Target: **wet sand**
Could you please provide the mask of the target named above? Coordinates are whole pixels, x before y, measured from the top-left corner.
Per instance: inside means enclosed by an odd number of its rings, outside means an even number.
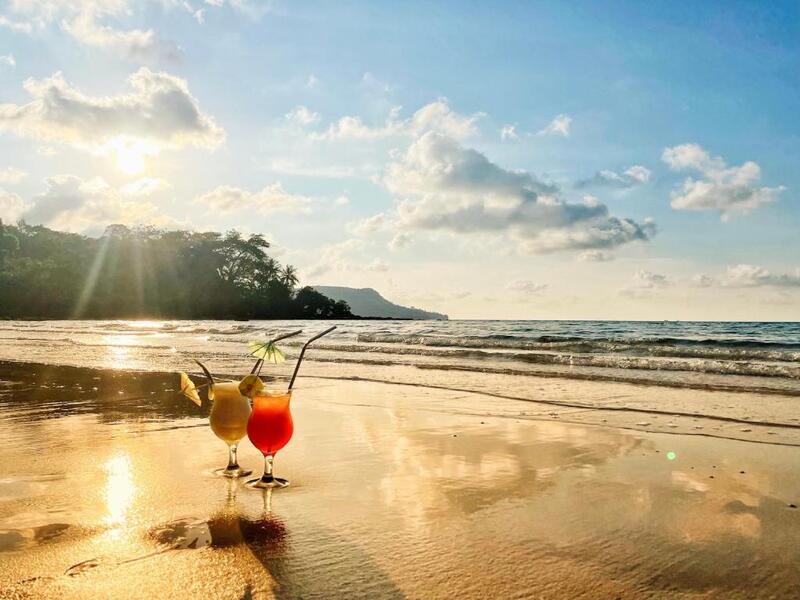
[[[796,598],[800,583],[800,508],[800,440],[796,427],[753,425],[708,418],[698,431],[696,417],[615,411],[616,404],[606,411],[484,395],[479,392],[355,380],[302,377],[293,401],[295,437],[276,459],[276,473],[291,480],[292,486],[267,495],[209,475],[225,463],[226,449],[207,426],[206,411],[175,395],[175,375],[0,363],[0,598],[488,598]],[[615,395],[590,383],[541,380],[540,401],[578,403]],[[259,473],[259,453],[244,440],[239,462]],[[660,390],[617,385],[631,397],[662,394]],[[698,392],[669,389],[676,402]],[[708,396],[706,404],[723,407],[721,397]]]

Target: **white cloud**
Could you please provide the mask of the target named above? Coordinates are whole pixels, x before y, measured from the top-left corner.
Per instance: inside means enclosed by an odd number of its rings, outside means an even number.
[[[365,270],[375,272],[388,272],[390,268],[386,262],[380,259],[376,258],[370,262],[365,266]]]
[[[365,124],[359,116],[345,116],[329,126],[324,132],[311,134],[312,139],[327,140],[362,139],[362,140],[409,136],[417,137],[429,131],[436,131],[458,139],[466,138],[476,133],[476,123],[485,113],[475,113],[471,115],[462,115],[452,110],[446,99],[441,98],[420,108],[409,119],[400,119],[400,106],[392,109],[383,125],[373,127]]]
[[[413,242],[413,237],[411,233],[405,232],[397,232],[393,237],[388,244],[389,249],[393,251],[398,251],[408,246]]]
[[[353,270],[353,265],[348,258],[351,254],[364,248],[365,242],[359,239],[351,238],[335,244],[331,244],[321,248],[319,260],[313,265],[306,270],[306,278],[312,278],[319,277],[332,271],[347,270]]]
[[[624,189],[647,183],[652,175],[650,170],[640,165],[633,165],[621,173],[610,170],[603,170],[599,171],[591,178],[576,182],[575,188],[598,187],[608,187]]]
[[[350,229],[357,235],[363,236],[371,234],[381,230],[386,226],[386,218],[383,213],[379,213],[370,217],[364,218],[350,225]]]
[[[716,284],[716,280],[712,277],[708,275],[704,274],[697,274],[691,278],[691,284],[696,287],[705,288],[711,287]]]
[[[24,179],[27,175],[27,173],[19,169],[12,167],[8,167],[0,170],[0,183],[7,183],[14,184],[18,183]]]
[[[612,254],[599,250],[587,250],[578,255],[578,260],[585,262],[606,262],[611,261],[615,258]]]
[[[559,135],[565,137],[569,136],[572,119],[571,117],[565,114],[559,114],[544,128],[537,132],[537,135],[543,136],[548,135]]]
[[[25,105],[6,104],[0,105],[0,130],[14,131],[19,135],[36,139],[57,141],[100,154],[129,155],[133,153],[140,156],[157,153],[161,148],[178,148],[186,146],[213,148],[223,141],[224,133],[210,117],[201,112],[196,100],[190,93],[184,80],[162,72],[155,72],[143,67],[128,78],[132,92],[115,96],[89,96],[69,85],[60,72],[44,80],[27,79],[23,88],[33,97],[32,101]]]
[[[693,170],[704,176],[700,179],[687,178],[682,185],[673,190],[671,203],[672,209],[697,211],[710,210],[718,211],[723,220],[728,220],[739,214],[746,214],[761,206],[772,202],[785,187],[759,187],[760,167],[755,162],[749,161],[737,167],[728,167],[722,157],[713,157],[697,144],[685,144],[665,149],[661,158],[674,171]]]
[[[548,286],[547,284],[536,283],[530,280],[524,279],[518,279],[510,282],[506,285],[506,289],[512,292],[514,292],[520,295],[529,296],[538,295],[547,290]]]
[[[61,24],[62,29],[84,45],[115,51],[135,61],[163,59],[168,60],[176,60],[180,55],[180,51],[175,44],[158,38],[152,29],[142,30],[137,29],[122,31],[99,23],[95,15],[88,13],[82,13],[69,20],[64,20]]]
[[[17,221],[23,213],[25,208],[25,204],[21,198],[16,194],[4,190],[0,188],[0,220],[1,220],[7,223],[12,223]]]
[[[334,199],[334,205],[339,206],[345,206],[349,204],[350,200],[347,196],[341,195]]]
[[[642,269],[635,272],[633,276],[633,281],[631,285],[624,287],[619,291],[620,295],[636,298],[649,296],[652,291],[672,285],[671,281],[667,276]]]
[[[16,62],[15,57],[11,53],[6,55],[0,55],[0,63],[8,66],[12,68],[16,68]]]
[[[26,18],[42,27],[57,22],[62,30],[84,45],[111,50],[137,61],[162,58],[173,59],[179,55],[179,50],[174,43],[160,39],[153,30],[132,29],[128,30],[117,29],[105,23],[108,18],[118,20],[128,17],[136,4],[127,0],[48,0],[42,1],[12,0],[10,7],[13,12]],[[30,22],[19,23],[10,21],[4,17],[0,17],[0,24],[18,31],[31,32],[33,27]],[[163,2],[163,6],[169,6],[170,2]]]
[[[729,287],[760,287],[764,286],[787,287],[800,287],[800,268],[795,269],[794,273],[786,274],[776,274],[762,267],[746,264],[740,264],[728,268],[726,273],[722,281],[722,285]]]
[[[299,105],[285,115],[285,119],[290,123],[301,126],[307,126],[319,122],[321,115],[317,112],[313,112],[303,105]]]
[[[167,226],[175,224],[175,220],[165,215],[152,203],[124,199],[120,193],[100,177],[85,180],[73,175],[61,175],[46,179],[46,191],[35,197],[31,205],[27,207],[21,217],[30,224],[42,224],[59,230],[91,234],[99,234],[110,224]]]
[[[220,186],[194,199],[194,203],[203,204],[216,211],[227,213],[241,210],[256,211],[265,214],[280,212],[310,212],[309,206],[310,202],[308,198],[292,194],[285,191],[280,183],[274,183],[255,193],[232,186]]]
[[[124,196],[139,197],[145,197],[170,188],[170,184],[164,179],[156,177],[145,177],[134,181],[121,187],[120,191]]]
[[[517,139],[519,136],[516,130],[516,125],[504,125],[500,131],[500,136],[502,140]]]
[[[536,253],[568,249],[591,249],[612,248],[635,240],[648,241],[655,233],[655,226],[650,220],[641,224],[609,215],[607,207],[595,200],[577,204],[559,200],[557,188],[540,181],[529,173],[504,170],[475,150],[464,148],[453,139],[438,133],[428,132],[415,142],[401,159],[389,166],[385,180],[386,187],[402,200],[397,207],[397,219],[404,228],[448,231],[458,233],[479,233],[508,234],[525,252]]]
[[[319,83],[319,79],[313,74],[310,74],[307,79],[305,85],[305,87],[309,89],[313,89],[317,87]]]
[[[11,20],[4,16],[0,14],[0,27],[3,27],[17,33],[31,33],[33,29],[32,23]]]

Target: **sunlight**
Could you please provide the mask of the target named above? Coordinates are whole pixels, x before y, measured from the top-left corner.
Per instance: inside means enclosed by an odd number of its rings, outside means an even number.
[[[131,138],[127,136],[118,136],[102,146],[100,150],[100,154],[113,156],[118,169],[128,174],[133,175],[139,174],[145,171],[146,165],[145,159],[149,156],[156,156],[159,152],[159,147],[152,143],[139,139]]]
[[[113,527],[118,527],[124,524],[136,490],[131,473],[131,460],[126,454],[119,454],[106,461],[103,467],[107,475],[106,483],[104,491],[104,499],[106,504],[107,512],[104,522]]]

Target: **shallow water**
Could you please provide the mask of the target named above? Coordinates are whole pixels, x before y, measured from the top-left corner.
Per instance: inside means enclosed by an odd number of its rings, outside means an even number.
[[[593,380],[631,382],[676,387],[800,395],[800,323],[653,322],[561,321],[342,321],[338,330],[318,343],[308,359],[349,364],[413,365],[421,368],[447,370],[468,368],[523,376],[540,375]],[[80,366],[172,370],[187,363],[190,355],[213,356],[219,363],[234,369],[242,364],[249,341],[266,339],[282,332],[304,329],[309,336],[322,328],[322,323],[310,321],[51,321],[42,322],[0,321],[0,359],[23,360]],[[291,356],[296,355],[300,341],[290,340],[284,344]]]
[[[554,419],[552,406],[462,391],[364,381],[302,378],[293,400],[296,436],[276,459],[276,472],[293,483],[269,496],[209,475],[226,460],[226,448],[211,433],[204,411],[174,394],[175,375],[0,363],[0,440],[0,597],[213,598],[441,598],[532,597],[555,598],[795,598],[800,582],[800,511],[789,506],[800,501],[799,447],[575,424],[587,411],[564,407]],[[258,472],[261,458],[246,440],[239,453],[243,466]],[[562,401],[567,389],[550,396],[550,389],[539,400]],[[480,411],[491,400],[493,412]],[[694,392],[666,390],[679,396]]]

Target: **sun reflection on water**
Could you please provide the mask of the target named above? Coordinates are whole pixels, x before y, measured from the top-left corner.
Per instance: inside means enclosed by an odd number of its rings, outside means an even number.
[[[118,537],[121,528],[127,521],[128,513],[133,501],[136,489],[131,472],[131,462],[129,456],[125,454],[118,454],[108,459],[103,466],[107,478],[104,490],[104,498],[106,505],[107,514],[103,522],[112,527],[111,536]]]

